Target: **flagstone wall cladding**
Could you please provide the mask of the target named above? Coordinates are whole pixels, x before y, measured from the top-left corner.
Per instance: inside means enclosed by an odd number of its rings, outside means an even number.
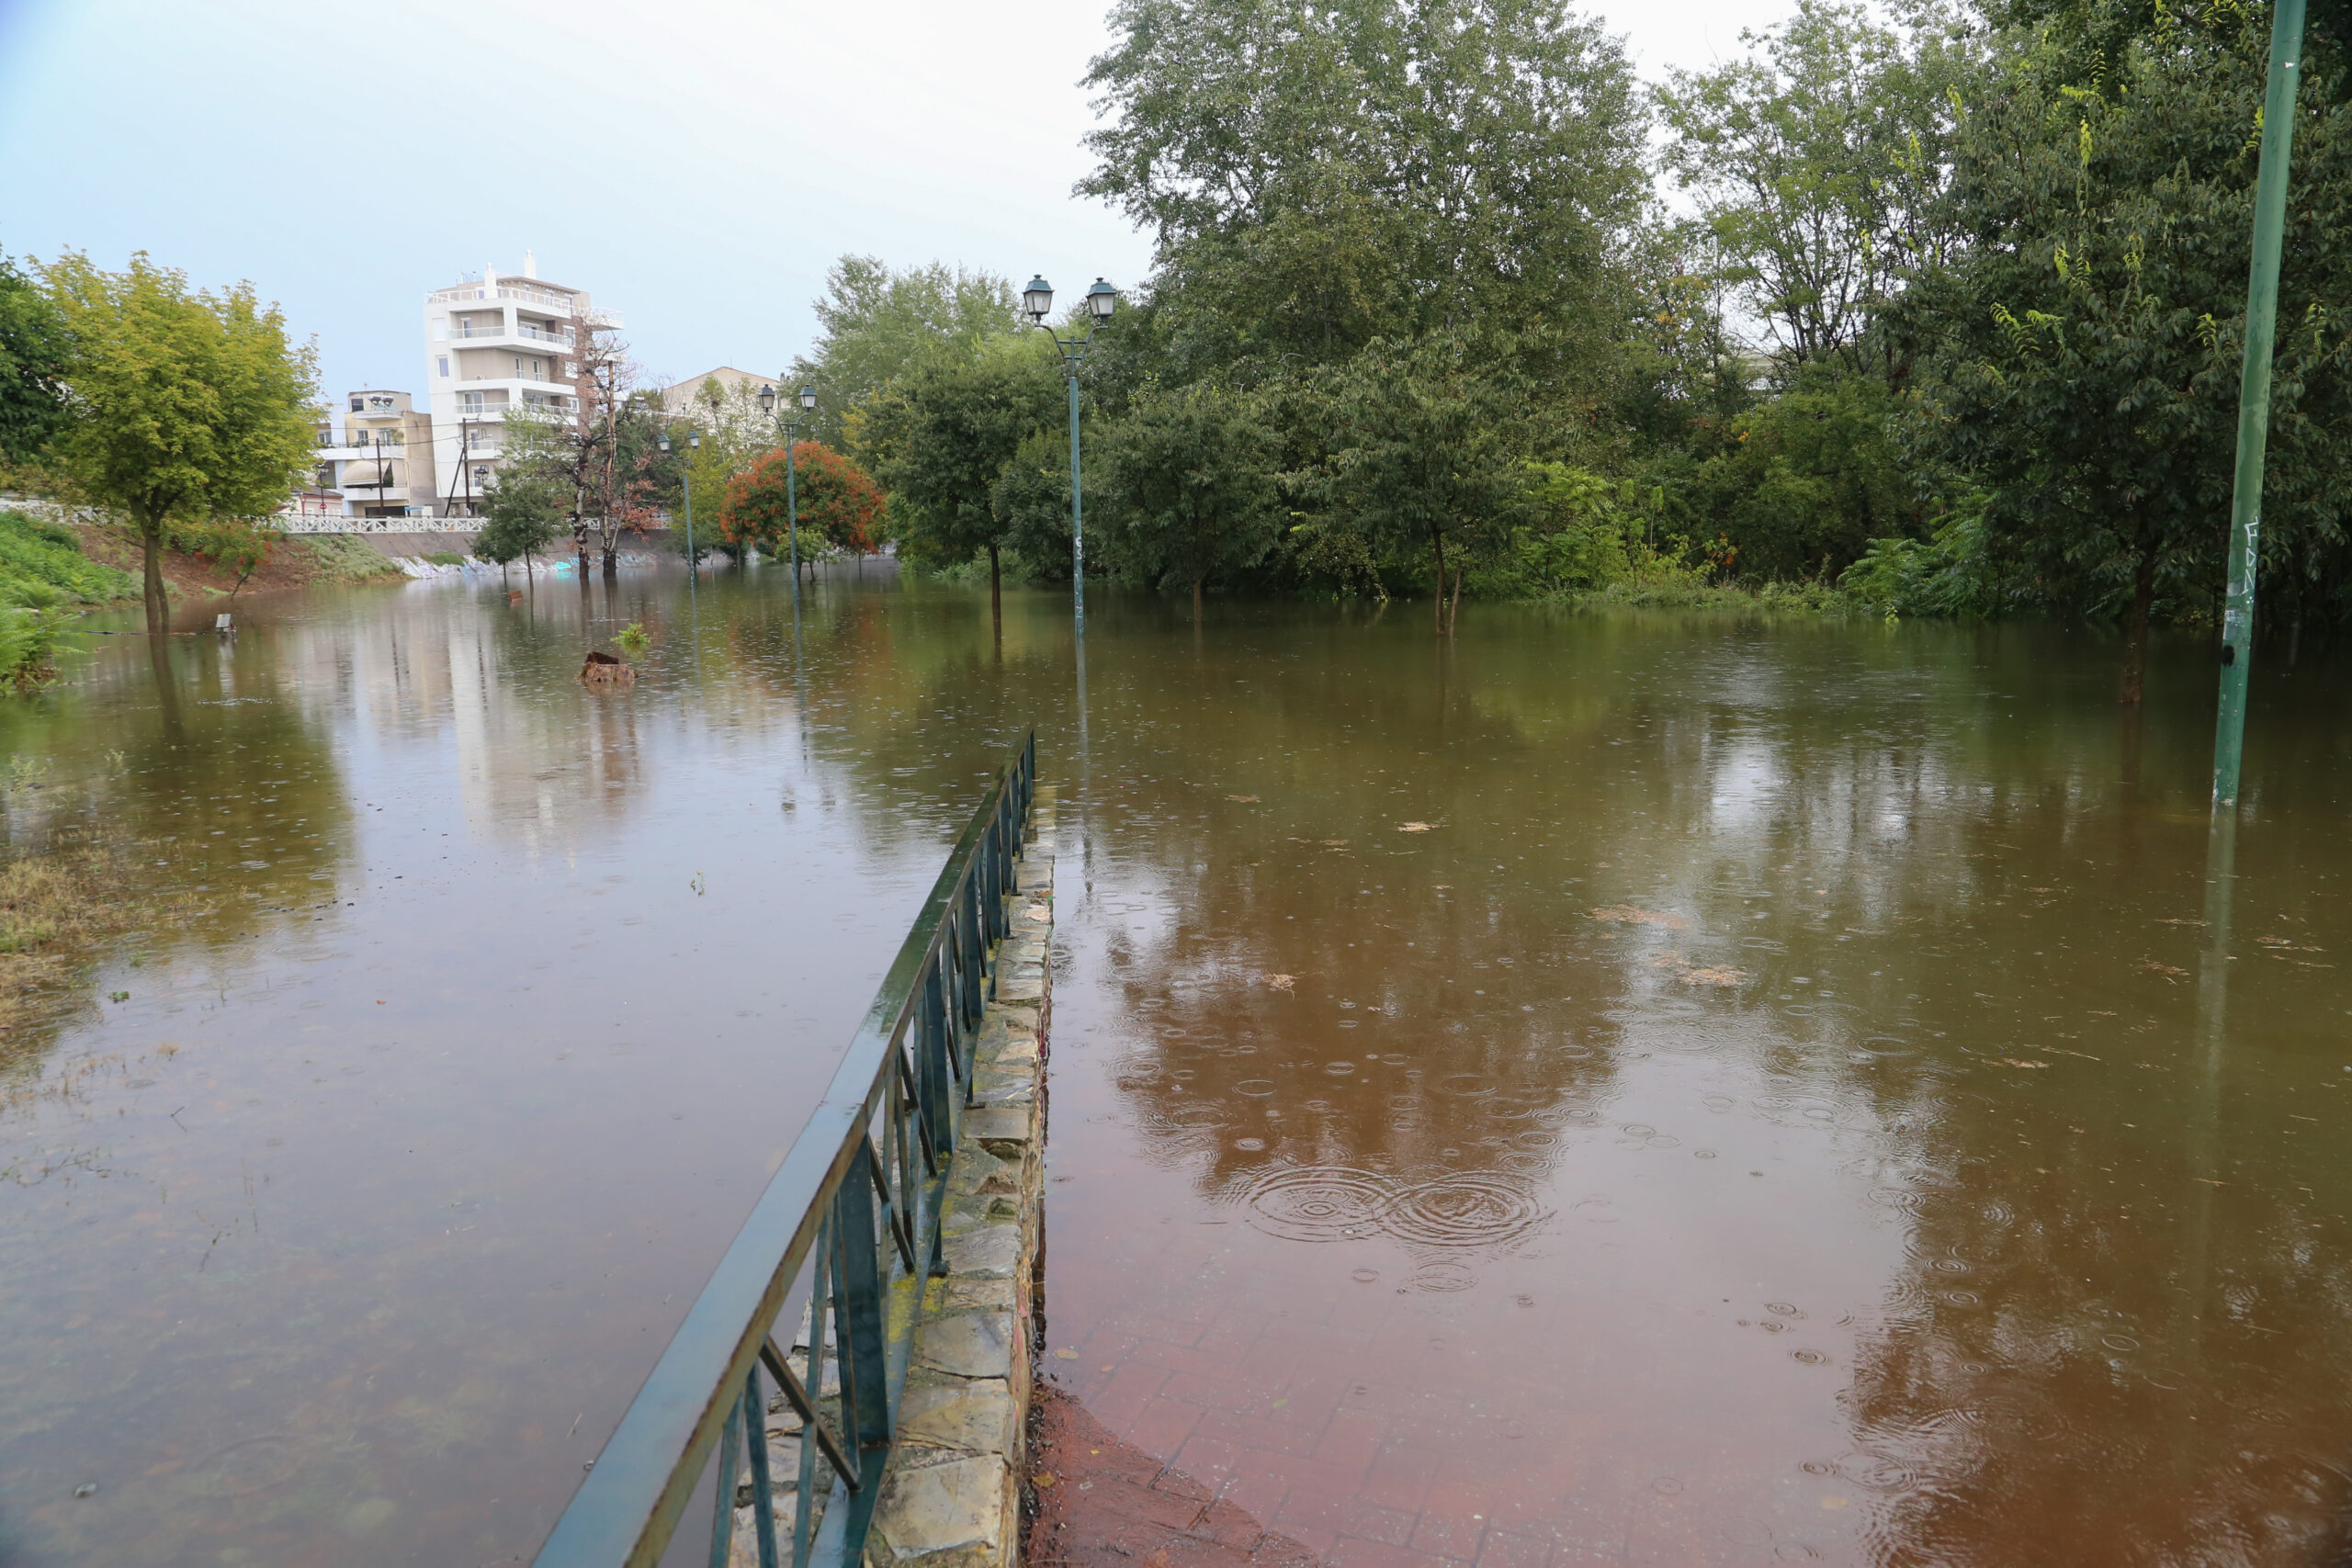
[[[989,1006],[976,1050],[975,1104],[966,1111],[958,1151],[950,1166],[942,1235],[947,1277],[929,1281],[922,1303],[892,1452],[865,1555],[872,1568],[1014,1568],[1021,1555],[1020,1488],[1033,1382],[1035,1276],[1041,1253],[1045,1101],[1043,1075],[1050,1020],[1049,963],[1056,846],[1056,791],[1041,786],[1035,794],[1010,934],[1000,951],[996,998]],[[799,1422],[786,1412],[770,1414],[771,1463],[780,1479],[797,1473]],[[730,1556],[739,1568],[756,1568],[749,1506],[739,1508]],[[779,1523],[788,1532],[794,1503],[782,1494],[775,1504]]]

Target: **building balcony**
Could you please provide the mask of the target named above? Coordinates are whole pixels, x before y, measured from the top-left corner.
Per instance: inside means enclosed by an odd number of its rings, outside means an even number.
[[[448,334],[448,341],[466,344],[469,347],[485,347],[533,345],[550,345],[569,349],[577,344],[574,333],[546,330],[524,321],[511,332],[502,323],[451,324]]]
[[[426,296],[426,305],[468,305],[511,301],[560,316],[574,315],[573,296],[538,287],[525,280],[502,279],[497,285],[466,284],[433,291]]]
[[[313,446],[323,454],[346,451],[362,455],[379,446],[400,447],[404,446],[405,436],[403,428],[397,426],[372,430],[354,427],[340,431],[326,426],[316,429]]]

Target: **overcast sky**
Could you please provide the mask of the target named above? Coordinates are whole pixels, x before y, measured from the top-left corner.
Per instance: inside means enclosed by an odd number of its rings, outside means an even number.
[[[635,357],[664,382],[724,364],[773,373],[807,346],[827,265],[845,252],[873,253],[898,265],[942,258],[1023,279],[1039,269],[1067,295],[1101,275],[1128,284],[1147,270],[1149,245],[1118,214],[1069,194],[1089,164],[1080,140],[1093,121],[1080,77],[1104,43],[1107,0],[1023,0],[1012,6],[922,0],[720,0],[326,4],[314,0],[0,0],[0,249],[17,258],[76,247],[110,268],[139,248],[206,285],[249,278],[321,347],[322,389],[424,387],[423,293],[486,265],[514,273],[532,248],[541,276],[583,288],[625,317]],[[1787,0],[1606,0],[1593,6],[1649,77],[1736,54],[1739,30],[1785,15]]]

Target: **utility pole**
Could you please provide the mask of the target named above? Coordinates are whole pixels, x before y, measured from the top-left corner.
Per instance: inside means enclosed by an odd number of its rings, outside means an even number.
[[[2213,808],[2233,807],[2238,798],[2252,648],[2260,520],[2269,416],[2278,282],[2305,0],[2276,0],[2258,168],[2231,522],[2228,593],[2224,612],[2219,712],[2214,743]]]

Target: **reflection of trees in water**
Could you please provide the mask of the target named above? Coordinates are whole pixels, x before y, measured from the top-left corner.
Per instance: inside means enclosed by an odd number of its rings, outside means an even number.
[[[1670,661],[1619,627],[1462,658],[1443,680],[1377,638],[1351,642],[1347,660],[1286,667],[1304,635],[1207,654],[1121,642],[1097,650],[1093,828],[1102,949],[1130,1044],[1114,1077],[1152,1160],[1193,1168],[1209,1196],[1258,1199],[1253,1224],[1305,1241],[1365,1233],[1426,1170],[1540,1174],[1546,1147],[1607,1105],[1634,1051],[1721,1053],[1763,1087],[1737,1113],[1828,1143],[1825,1159],[1909,1239],[1905,1261],[1865,1321],[1848,1394],[1852,1451],[1790,1457],[1840,1475],[1874,1506],[1874,1554],[1886,1562],[2317,1561],[2352,1546],[2352,1449],[2339,1354],[2352,1325],[2352,1271],[2322,1220],[2352,1195],[2340,1177],[2289,1164],[2277,1139],[2199,1156],[2187,1110],[2152,1101],[2188,1084],[2188,1013],[2146,955],[2198,914],[2205,735],[2151,726],[2136,797],[2123,801],[2111,694],[2049,679],[2050,637],[1950,634],[1951,659],[1838,632],[1759,659],[1720,623]],[[2265,864],[2328,862],[2325,767],[2273,781]],[[2192,1306],[2183,1297],[2197,1191],[2211,1203],[2211,1288]],[[1539,1009],[1450,1018],[1446,976]],[[2284,1117],[2241,1085],[2206,1135]],[[1508,1226],[1512,1213],[1464,1192],[1456,1216]],[[1594,921],[1600,885],[1646,918]],[[2283,751],[2312,751],[2318,716],[2278,736]],[[1439,824],[1411,847],[1388,835],[1402,816]],[[1723,989],[1689,983],[1708,969],[1743,976]]]
[[[302,707],[282,670],[229,670],[209,646],[171,649],[175,701],[157,702],[143,647],[136,659],[110,660],[71,691],[8,716],[11,755],[41,759],[35,775],[7,794],[6,846],[10,853],[36,852],[62,840],[85,843],[122,861],[127,907],[94,919],[108,943],[126,940],[138,963],[210,960],[257,932],[334,900],[352,860],[354,835],[351,807],[324,725]],[[80,1010],[78,991],[64,996],[8,1045],[17,1063],[35,1061]]]
[[[2346,1450],[2342,1348],[2352,1323],[2352,1266],[2328,1253],[2328,1230],[2306,1205],[2245,1186],[2222,1202],[2221,1264],[2201,1300],[2184,1295],[2181,1268],[2194,1198],[2186,1161],[2144,1185],[2115,1186],[2046,1113],[2028,1117],[2043,1168],[1984,1152],[2020,1145],[2004,1096],[1960,1094],[1929,1135],[1953,1149],[1954,1176],[1938,1187],[1886,1194],[1912,1213],[1905,1261],[1858,1348],[1847,1404],[1857,1451],[1839,1466],[1889,1493],[1880,1530],[1894,1562],[2336,1562],[2352,1544],[2352,1450]]]

